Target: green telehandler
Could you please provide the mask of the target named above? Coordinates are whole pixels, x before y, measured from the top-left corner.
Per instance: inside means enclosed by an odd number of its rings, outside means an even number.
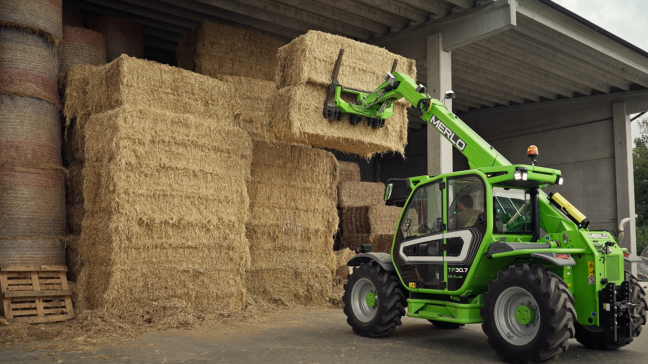
[[[436,129],[466,157],[471,169],[447,174],[388,180],[385,196],[386,204],[403,207],[390,254],[373,252],[370,245],[361,245],[347,265],[354,267],[344,288],[344,312],[353,331],[365,337],[382,337],[394,332],[404,315],[428,320],[438,328],[453,329],[469,324],[481,323],[490,345],[500,356],[513,363],[549,360],[567,350],[571,338],[590,348],[604,350],[618,349],[632,342],[640,333],[646,322],[645,293],[634,276],[624,269],[624,262],[639,261],[618,244],[623,238],[621,224],[618,238],[612,231],[588,231],[589,220],[558,193],[545,194],[541,189],[564,183],[560,170],[536,166],[537,147],[528,147],[531,165],[513,165],[444,106],[443,102],[433,98],[408,75],[396,72],[397,61],[384,78],[385,82],[372,92],[346,88],[336,81],[345,50],[341,50],[335,65],[323,112],[330,122],[339,122],[344,114],[349,114],[349,122],[354,125],[366,122],[366,127],[381,128],[389,121],[395,101],[404,98],[418,111],[418,115]],[[452,98],[454,93],[448,92],[443,98]]]

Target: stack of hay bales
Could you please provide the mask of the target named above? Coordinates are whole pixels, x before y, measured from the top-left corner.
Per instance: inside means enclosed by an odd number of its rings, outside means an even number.
[[[305,143],[318,147],[336,149],[345,152],[368,156],[379,152],[394,151],[403,153],[407,138],[407,102],[400,100],[394,107],[394,116],[387,120],[384,127],[380,129],[374,129],[364,123],[354,126],[348,122],[348,115],[338,122],[331,122],[323,116],[322,110],[334,65],[341,49],[346,49],[338,79],[343,86],[368,91],[372,91],[383,82],[382,77],[391,69],[394,59],[398,59],[397,71],[415,78],[416,72],[414,60],[407,59],[377,47],[339,36],[315,31],[310,31],[280,49],[278,53],[278,69],[276,81],[279,90],[272,107],[273,127],[275,136],[281,140]]]
[[[77,282],[80,308],[118,309],[122,312],[135,312],[152,306],[175,305],[179,302],[196,312],[209,313],[239,311],[245,303],[245,271],[251,261],[245,232],[249,201],[246,185],[249,180],[252,145],[248,134],[233,125],[233,114],[227,111],[226,99],[229,88],[223,82],[172,67],[123,56],[108,65],[94,69],[88,66],[86,75],[74,81],[76,66],[69,71],[65,87],[66,117],[84,121],[75,129],[81,132],[84,163],[82,170],[85,214],[78,247],[83,266]]]
[[[80,27],[69,26],[65,25],[63,28],[63,42],[61,54],[61,60],[59,68],[59,72],[63,74],[71,67],[78,64],[86,64],[96,66],[104,65],[107,61],[106,54],[106,41],[104,36],[100,33]]]
[[[282,305],[308,305],[327,303],[331,293],[332,274],[335,268],[335,260],[332,252],[333,238],[337,225],[336,205],[337,201],[336,188],[338,176],[337,162],[331,153],[304,145],[298,145],[275,141],[265,106],[275,92],[276,52],[283,42],[261,35],[221,25],[202,23],[182,38],[177,51],[178,63],[181,67],[227,82],[231,88],[230,107],[235,111],[237,124],[253,137],[252,179],[248,186],[250,198],[250,218],[246,228],[250,246],[251,266],[247,273],[246,286],[249,294],[265,301]]]
[[[338,187],[338,198],[340,217],[340,249],[349,248],[353,250],[359,245],[372,244],[373,251],[390,253],[394,234],[401,211],[399,207],[385,205],[383,200],[384,194],[384,183],[360,182],[359,168],[356,163],[340,162],[341,170],[345,170],[345,179],[341,181]]]
[[[61,159],[61,139],[60,102],[57,90],[58,76],[58,57],[57,50],[61,43],[62,32],[61,0],[40,0],[26,1],[0,0],[0,265],[65,265],[65,256],[61,239],[65,234],[65,205],[64,172]]]
[[[86,27],[100,33],[105,36],[106,42],[106,51],[107,61],[111,62],[119,57],[123,54],[134,57],[140,58],[144,58],[144,47],[143,32],[141,26],[136,22],[125,19],[103,16],[99,17],[93,17],[85,20]]]
[[[277,66],[276,52],[285,42],[259,34],[223,25],[204,22],[194,28],[191,32],[184,34],[177,48],[177,59],[179,67],[218,79],[228,83],[232,89],[230,98],[238,126],[247,131],[251,136],[264,139],[273,139],[273,134],[269,118],[266,112],[266,106],[270,99],[275,96],[276,88],[274,80]]]

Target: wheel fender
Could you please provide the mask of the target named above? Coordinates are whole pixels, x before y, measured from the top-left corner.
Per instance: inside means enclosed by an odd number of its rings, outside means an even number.
[[[390,255],[386,253],[376,252],[369,252],[365,253],[361,253],[356,255],[347,262],[347,266],[358,266],[362,263],[366,262],[375,261],[386,271],[394,271],[395,269],[392,263]]]

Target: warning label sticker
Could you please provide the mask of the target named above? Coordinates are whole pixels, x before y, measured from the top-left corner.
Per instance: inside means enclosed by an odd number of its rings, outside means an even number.
[[[595,277],[593,276],[589,276],[588,279],[588,284],[595,284]]]

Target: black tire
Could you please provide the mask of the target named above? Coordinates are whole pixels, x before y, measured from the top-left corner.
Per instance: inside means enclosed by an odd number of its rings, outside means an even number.
[[[456,329],[465,326],[465,324],[454,323],[441,321],[433,320],[427,320],[431,323],[436,327],[442,329]]]
[[[395,273],[386,271],[375,261],[361,263],[348,278],[348,282],[344,286],[344,312],[347,317],[347,322],[357,334],[366,337],[381,337],[386,336],[394,332],[396,327],[401,325],[401,317],[405,315],[405,308],[407,304],[405,291]],[[365,285],[368,280],[373,284],[377,298],[375,308],[372,308],[370,319],[363,320],[354,308],[353,288],[360,283]]]
[[[542,361],[551,359],[566,351],[569,347],[568,340],[574,337],[575,333],[574,323],[577,317],[574,307],[574,300],[563,280],[554,273],[542,267],[526,264],[522,264],[515,266],[510,266],[507,270],[498,272],[497,278],[489,282],[489,290],[483,296],[485,304],[481,309],[481,314],[484,320],[482,328],[488,338],[488,343],[497,353],[501,357],[512,363],[527,363],[531,360],[536,361]],[[511,298],[511,304],[507,306],[503,303],[497,304],[498,299],[504,300],[516,291],[523,295],[527,294],[536,302],[528,304],[537,312],[537,322],[532,323],[533,327],[529,330],[530,325],[526,325],[526,329],[529,336],[519,338],[506,330],[508,339],[504,338],[497,325],[506,326],[503,322],[502,315],[495,316],[495,309],[501,307],[514,307],[517,301]],[[518,340],[519,344],[513,343],[508,340]]]
[[[624,342],[610,342],[600,328],[576,324],[576,340],[581,344],[589,348],[597,350],[615,350],[632,343],[633,339],[641,334],[643,325],[647,323],[646,314],[645,292],[635,277],[631,273],[626,271],[625,274],[625,280],[629,282],[631,291],[630,298],[633,303],[640,305],[638,312],[642,318],[642,324],[634,330],[632,338]]]

